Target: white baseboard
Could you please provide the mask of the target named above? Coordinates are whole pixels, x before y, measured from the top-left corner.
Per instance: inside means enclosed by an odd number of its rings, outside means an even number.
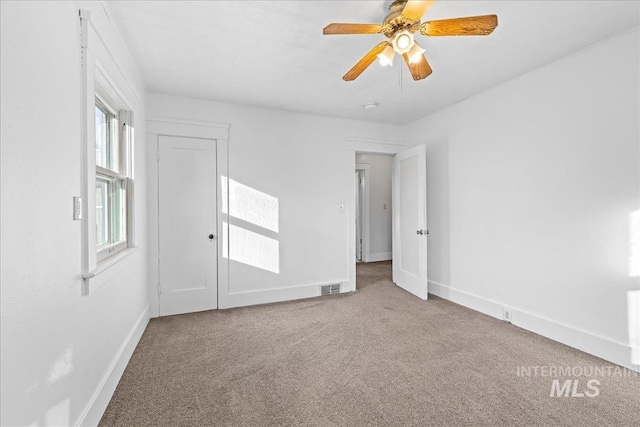
[[[501,320],[503,308],[510,308],[512,315],[511,323],[526,330],[530,331],[626,368],[640,372],[640,365],[631,364],[632,356],[632,347],[626,344],[573,327],[554,320],[513,307],[429,280],[429,293],[458,304]]]
[[[392,260],[392,252],[380,252],[376,253],[370,253],[367,259],[366,262],[376,262],[383,261]]]
[[[295,300],[321,296],[321,285],[341,283],[341,293],[351,292],[347,287],[347,281],[343,280],[337,280],[320,284],[302,285],[293,287],[279,288],[265,290],[244,292],[232,293],[220,298],[220,308],[222,309],[262,304]]]
[[[149,321],[149,315],[150,307],[148,303],[144,310],[135,323],[113,361],[112,362],[85,409],[80,416],[76,426],[97,426],[101,419],[112,397],[118,383],[121,378],[128,363]]]

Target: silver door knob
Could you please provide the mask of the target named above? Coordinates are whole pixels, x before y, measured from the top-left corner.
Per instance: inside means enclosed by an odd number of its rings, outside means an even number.
[[[423,230],[418,230],[415,232],[419,235],[423,235]]]

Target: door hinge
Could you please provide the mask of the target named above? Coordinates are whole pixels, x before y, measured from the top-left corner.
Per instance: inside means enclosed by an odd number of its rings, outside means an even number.
[[[161,285],[159,281],[157,289],[158,295],[159,296],[160,296],[162,292],[161,291]]]
[[[158,150],[160,149],[156,150],[156,159],[159,160],[160,160],[160,150]]]

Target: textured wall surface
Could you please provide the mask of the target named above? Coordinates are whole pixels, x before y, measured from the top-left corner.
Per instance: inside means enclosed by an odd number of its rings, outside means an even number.
[[[95,394],[148,303],[145,245],[127,260],[127,265],[104,274],[101,285],[88,296],[82,296],[81,261],[81,224],[72,217],[73,197],[81,194],[81,155],[80,126],[81,119],[80,50],[78,7],[74,2],[1,2],[1,186],[2,196],[1,219],[1,314],[2,358],[1,425],[74,425],[83,417]],[[136,140],[138,181],[137,188],[142,195],[145,190],[144,126],[144,99],[132,102],[138,121]],[[116,40],[99,8],[94,3],[91,18],[106,42]],[[113,43],[108,46],[122,70],[131,66],[120,45]],[[140,219],[146,215],[145,199],[137,202],[136,213]],[[146,237],[143,226],[139,229],[138,240],[142,245]],[[105,68],[109,68],[107,58],[102,58]]]

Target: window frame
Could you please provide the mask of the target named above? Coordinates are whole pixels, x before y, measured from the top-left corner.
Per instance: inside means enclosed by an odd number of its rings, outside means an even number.
[[[105,208],[110,211],[107,222],[109,241],[101,245],[97,244],[98,239],[96,229],[96,263],[100,263],[132,246],[132,229],[133,201],[130,193],[133,189],[132,173],[132,137],[133,129],[127,122],[131,115],[131,111],[119,109],[116,105],[122,105],[122,102],[115,102],[109,97],[104,89],[96,81],[95,88],[95,99],[94,112],[97,107],[107,116],[109,121],[115,121],[115,129],[109,124],[110,131],[107,136],[107,154],[106,165],[114,168],[111,169],[98,165],[96,157],[92,189],[95,191],[97,180],[108,181],[107,188],[107,202]],[[115,181],[119,181],[124,194],[122,201],[125,205],[125,211],[120,221],[125,232],[125,239],[117,242],[112,241],[113,236],[111,211],[112,211],[112,200]],[[112,158],[114,141],[117,146],[117,159]],[[95,147],[96,127],[94,122],[93,133]],[[97,225],[97,201],[93,209],[96,216]]]
[[[74,198],[74,219],[80,221],[82,249],[81,260],[82,295],[87,296],[109,279],[109,274],[102,275],[107,271],[116,272],[124,267],[139,248],[137,237],[137,214],[135,172],[135,130],[136,111],[144,112],[144,87],[139,80],[132,80],[133,76],[125,73],[100,34],[102,30],[110,31],[104,25],[103,18],[91,23],[91,10],[79,9],[79,50],[81,101],[81,168],[80,199]],[[118,131],[122,138],[126,138],[125,150],[119,154],[126,157],[130,161],[117,172],[126,177],[127,237],[126,249],[99,261],[97,256],[96,187],[96,139],[95,130],[96,110],[96,94],[101,95],[103,100],[112,105],[113,112],[118,113],[120,123],[127,126],[118,126]],[[104,17],[102,8],[92,8],[93,11]],[[144,128],[141,133],[144,140]]]

